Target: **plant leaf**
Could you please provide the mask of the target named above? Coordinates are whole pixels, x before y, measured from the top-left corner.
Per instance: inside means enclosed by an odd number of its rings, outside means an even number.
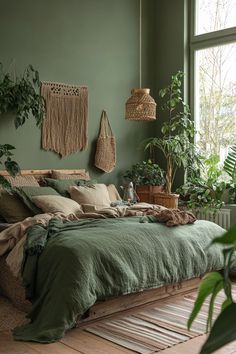
[[[224,279],[221,274],[216,272],[212,272],[204,277],[202,282],[199,287],[198,294],[197,298],[195,302],[194,307],[188,321],[187,326],[189,330],[193,322],[200,310],[205,300],[210,294],[214,295],[217,290],[218,293],[219,289],[221,290],[223,287],[223,283]],[[209,313],[211,309],[210,307],[209,311]]]
[[[224,164],[223,168],[228,174],[232,179],[235,183],[236,181],[236,144],[232,146],[231,149],[228,154],[224,162]]]
[[[207,340],[201,349],[200,354],[210,354],[227,344],[236,339],[236,320],[235,322],[236,314],[236,304],[232,303],[224,309],[224,310],[218,317],[215,322],[213,326],[210,334]]]
[[[0,187],[2,187],[7,190],[10,190],[11,188],[11,184],[4,178],[5,177],[0,175]]]
[[[236,241],[236,224],[234,224],[223,236],[215,238],[212,242],[213,243],[217,243],[225,245],[233,245]]]

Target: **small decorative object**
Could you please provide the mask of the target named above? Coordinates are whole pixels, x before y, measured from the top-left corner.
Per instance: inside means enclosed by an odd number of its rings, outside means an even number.
[[[114,169],[116,162],[116,145],[115,138],[112,131],[106,111],[103,110],[102,113],[100,125],[100,131],[97,143],[95,158],[95,166],[100,169],[108,173],[112,171]]]
[[[123,189],[123,200],[126,201],[130,203],[135,203],[140,200],[134,188],[133,182],[129,182],[123,186],[121,186],[121,189]]]
[[[129,120],[142,121],[152,121],[156,119],[156,104],[154,99],[150,95],[150,88],[142,88],[142,0],[140,0],[140,34],[139,53],[140,75],[140,87],[138,88],[132,89],[131,93],[131,97],[127,100],[126,105],[126,111],[125,118]]]
[[[42,130],[42,147],[46,150],[52,150],[59,154],[63,157],[69,155],[78,151],[85,150],[87,146],[88,136],[88,88],[84,86],[69,85],[65,84],[48,82],[42,82],[41,91],[42,96],[45,98],[47,108]]]

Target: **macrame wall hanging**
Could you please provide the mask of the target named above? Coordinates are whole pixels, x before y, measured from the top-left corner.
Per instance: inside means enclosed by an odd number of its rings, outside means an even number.
[[[64,157],[73,153],[84,150],[87,146],[88,138],[88,88],[84,86],[79,86],[48,82],[42,82],[41,87],[41,94],[44,98],[46,102],[46,113],[42,129],[42,148],[46,150],[52,150]]]

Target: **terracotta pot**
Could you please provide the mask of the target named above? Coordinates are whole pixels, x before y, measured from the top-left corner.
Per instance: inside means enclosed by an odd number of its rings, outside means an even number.
[[[142,185],[138,186],[136,186],[136,191],[140,202],[145,202],[153,204],[154,202],[154,195],[155,193],[159,193],[163,191],[163,186],[158,186],[144,185],[140,186]]]
[[[159,193],[155,193],[154,196],[154,204],[156,204],[164,206],[168,208],[178,209],[178,203],[179,195],[177,194],[167,194],[163,192]]]

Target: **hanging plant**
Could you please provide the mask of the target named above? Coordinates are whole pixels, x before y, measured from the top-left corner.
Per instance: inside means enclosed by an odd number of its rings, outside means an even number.
[[[30,64],[26,69],[22,77],[16,77],[14,80],[9,73],[4,73],[2,63],[0,63],[0,114],[12,112],[15,116],[14,122],[16,128],[23,125],[25,122],[32,114],[36,120],[36,124],[39,126],[42,120],[45,108],[44,98],[39,93],[40,84],[39,77],[39,73]]]
[[[44,99],[40,94],[40,86],[39,73],[30,64],[26,69],[23,75],[20,77],[13,78],[9,73],[4,73],[2,63],[0,63],[0,114],[10,113],[14,115],[14,123],[16,128],[21,126],[32,116],[35,118],[37,127],[41,124],[45,110],[45,104]],[[13,176],[20,172],[20,168],[16,161],[12,161],[13,151],[15,147],[9,144],[0,145],[0,164],[5,166],[6,170]],[[0,184],[7,188],[9,185],[5,178],[0,176]]]

